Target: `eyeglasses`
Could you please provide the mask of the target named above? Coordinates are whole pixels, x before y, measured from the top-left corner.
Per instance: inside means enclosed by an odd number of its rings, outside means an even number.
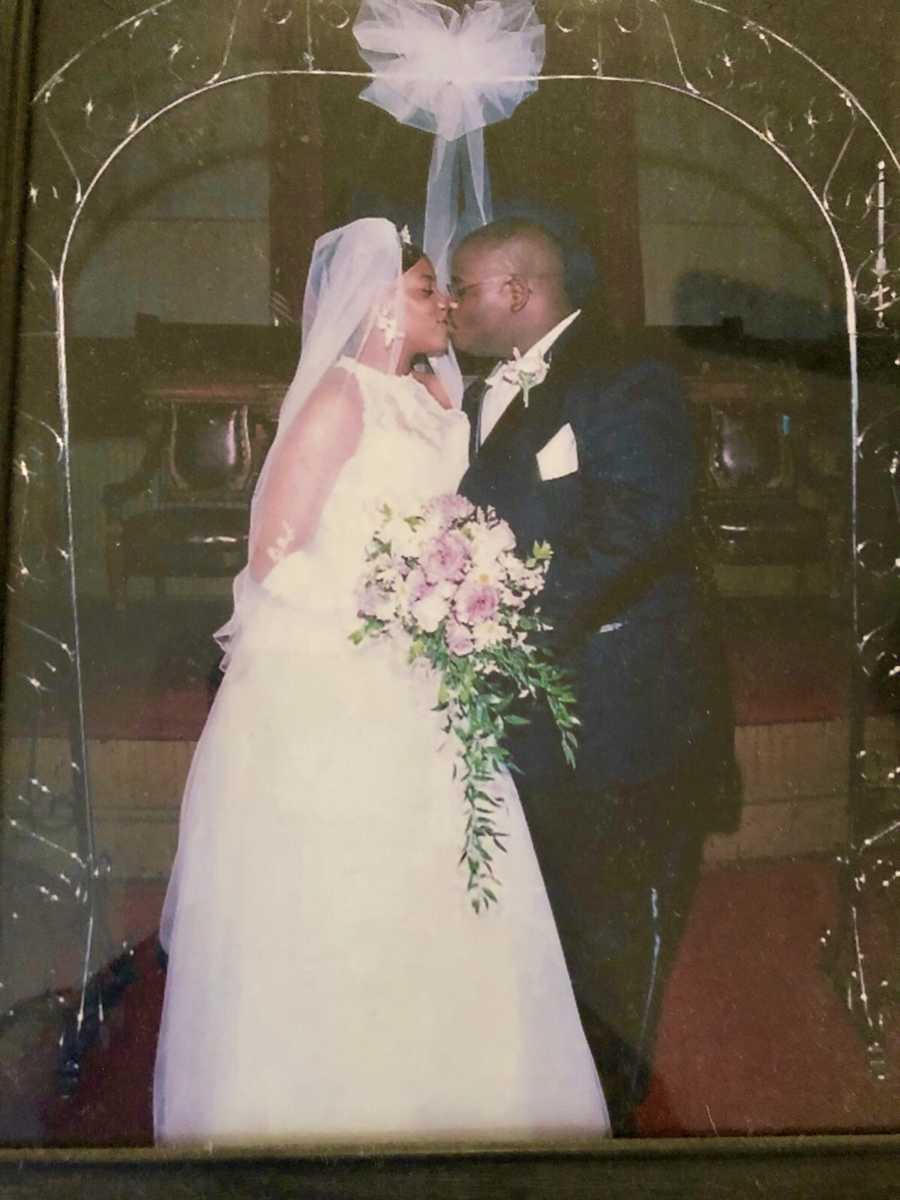
[[[463,301],[467,293],[489,282],[493,282],[501,279],[507,281],[512,277],[507,274],[502,275],[490,275],[469,284],[457,285],[450,283],[447,289],[451,299],[458,304]]]
[[[562,278],[564,273],[555,271],[533,273],[526,276],[518,276],[511,274],[490,275],[468,284],[461,285],[449,284],[447,290],[452,301],[457,304],[463,301],[467,293],[487,283],[502,280],[507,284],[516,278],[531,280],[542,278]]]

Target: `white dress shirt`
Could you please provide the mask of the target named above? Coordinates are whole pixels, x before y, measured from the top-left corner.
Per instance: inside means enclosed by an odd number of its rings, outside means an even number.
[[[485,441],[509,405],[521,391],[519,384],[502,377],[509,360],[505,360],[498,363],[486,380],[487,388],[481,404],[481,414],[479,434],[479,445]],[[539,339],[526,353],[537,352],[544,356],[559,337],[575,320],[580,314],[580,309],[570,314]]]

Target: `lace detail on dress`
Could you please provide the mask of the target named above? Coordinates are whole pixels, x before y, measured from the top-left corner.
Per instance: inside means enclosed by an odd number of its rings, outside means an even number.
[[[280,532],[265,550],[274,565],[260,584],[245,571],[236,582],[234,616],[217,635],[231,662],[242,644],[241,658],[319,642],[322,654],[336,652],[335,647],[345,644],[357,616],[356,587],[365,563],[365,550],[385,503],[397,511],[412,511],[437,494],[455,491],[467,462],[468,420],[459,410],[444,410],[424,387],[412,378],[386,374],[347,358],[338,363],[358,379],[363,408],[363,432],[354,454],[343,466],[322,511],[316,531],[304,545],[293,550],[293,521],[284,518]]]
[[[366,430],[383,430],[400,429],[420,436],[434,446],[440,447],[447,436],[448,427],[465,419],[459,410],[444,410],[427,389],[410,375],[400,376],[387,374],[349,357],[343,357],[337,364],[358,379],[363,400],[363,419]]]
[[[295,531],[287,520],[282,520],[282,532],[275,541],[274,545],[267,547],[266,552],[269,558],[275,563],[279,563],[284,559],[287,549],[292,543],[295,536]]]

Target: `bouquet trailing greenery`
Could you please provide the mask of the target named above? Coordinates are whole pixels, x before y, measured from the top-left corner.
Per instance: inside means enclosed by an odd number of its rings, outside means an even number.
[[[460,860],[468,872],[467,889],[476,914],[497,901],[494,850],[505,850],[503,833],[494,822],[502,800],[491,793],[491,783],[503,769],[516,769],[506,745],[507,727],[527,722],[514,708],[519,700],[544,698],[558,727],[565,759],[574,767],[576,744],[575,697],[566,674],[531,639],[547,627],[534,601],[543,588],[553,551],[547,543],[536,543],[526,560],[515,554],[515,538],[508,524],[491,509],[477,509],[460,495],[437,496],[419,511],[401,515],[386,505],[367,549],[366,568],[357,593],[361,624],[350,636],[356,645],[370,638],[400,637],[408,643],[410,664],[424,659],[438,675],[438,710],[446,714],[445,730],[454,734],[459,744],[457,775],[463,786],[465,827]]]

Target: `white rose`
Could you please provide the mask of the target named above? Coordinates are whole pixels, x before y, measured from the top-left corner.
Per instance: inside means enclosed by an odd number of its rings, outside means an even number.
[[[508,639],[510,633],[501,623],[495,620],[480,622],[473,630],[473,639],[476,650],[486,649]]]
[[[374,605],[374,610],[373,615],[378,619],[386,622],[392,620],[396,614],[396,610],[397,606],[395,597],[389,593],[379,593]]]
[[[444,525],[440,518],[440,514],[434,510],[426,510],[423,521],[417,526],[416,535],[420,545],[424,545],[439,535],[444,530]]]
[[[449,614],[449,601],[442,589],[436,589],[412,605],[412,615],[424,631],[430,633],[435,631],[442,620]]]
[[[525,581],[529,574],[529,570],[522,561],[514,555],[508,555],[504,557],[503,564],[504,568],[509,579],[515,583],[521,583]]]
[[[472,526],[472,543],[471,550],[474,568],[478,571],[496,563],[500,558],[515,547],[515,538],[509,525],[502,520],[492,527],[480,524]]]
[[[392,552],[395,556],[408,557],[416,557],[419,552],[421,541],[419,530],[413,528],[403,519],[393,517],[384,525],[381,536],[383,540],[390,543]]]
[[[409,581],[409,575],[405,578],[401,578],[394,586],[393,591],[399,611],[404,612],[410,608],[411,588]]]
[[[523,594],[523,590],[520,585],[512,586],[504,581],[498,588],[500,596],[501,606],[507,609],[518,610],[524,607],[527,602],[527,595]],[[514,613],[512,619],[518,620]]]
[[[399,570],[392,566],[389,566],[377,572],[377,580],[380,586],[386,590],[393,591],[397,590],[404,581],[404,579]]]
[[[487,560],[481,561],[475,560],[473,564],[467,578],[480,584],[488,585],[496,589],[502,598],[504,589],[504,580],[502,572],[498,570],[496,560]]]

